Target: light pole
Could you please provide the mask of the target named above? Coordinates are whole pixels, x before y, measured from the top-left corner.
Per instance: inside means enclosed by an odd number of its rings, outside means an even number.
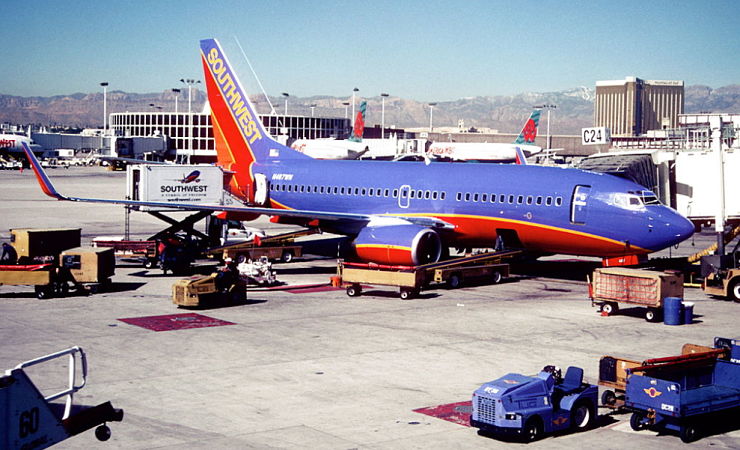
[[[348,102],[342,102],[345,108],[345,114],[344,118],[347,119],[348,117],[348,107],[350,103]]]
[[[429,107],[430,105],[430,117],[429,132],[431,133],[433,130],[433,109],[437,104],[436,102],[428,103]]]
[[[176,88],[173,88],[172,91],[175,95],[175,112],[177,115],[178,111],[178,100],[181,90]]]
[[[544,105],[535,106],[535,108],[547,109],[547,126],[546,149],[550,149],[551,148],[550,141],[550,111],[557,108],[557,106],[552,104],[542,104]]]
[[[381,112],[382,110],[381,118],[381,139],[384,139],[385,119],[385,98],[389,96],[389,94],[387,93],[381,93],[382,105],[382,107]]]
[[[107,86],[110,84],[107,82],[101,82],[100,84],[103,88],[103,113],[104,119],[103,132],[104,136],[106,134],[107,126]]]
[[[312,118],[314,117],[315,107],[318,105],[314,104],[312,104],[310,105],[311,111],[311,116]]]
[[[190,79],[181,79],[180,81],[188,86],[188,153],[188,162],[189,164],[190,157],[193,153],[192,138],[192,125],[193,121],[192,114],[192,86],[197,83],[200,83],[200,80]]]
[[[287,116],[288,114],[288,99],[289,95],[287,92],[283,92],[282,95],[283,96],[285,97],[284,110],[284,115]]]
[[[353,90],[352,99],[352,112],[351,123],[352,127],[354,127],[355,117],[355,95],[359,90],[356,86]]]

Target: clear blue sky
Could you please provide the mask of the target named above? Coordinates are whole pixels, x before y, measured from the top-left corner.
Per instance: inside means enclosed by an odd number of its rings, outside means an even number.
[[[632,75],[647,79],[670,79],[716,87],[740,83],[740,0],[612,1],[499,0],[481,1],[430,0],[312,1],[68,0],[6,0],[2,2],[0,94],[42,96],[101,91],[99,81],[109,81],[111,90],[145,93],[180,87],[179,78],[202,78],[198,40],[214,36],[223,43],[233,63],[244,61],[234,42],[237,36],[269,94],[288,92],[293,96],[350,95],[353,87],[359,87],[361,96],[374,97],[381,92],[422,101],[450,100],[470,96],[556,91],[578,86],[593,87],[596,80],[622,79]],[[241,67],[240,76],[254,90],[251,74]]]

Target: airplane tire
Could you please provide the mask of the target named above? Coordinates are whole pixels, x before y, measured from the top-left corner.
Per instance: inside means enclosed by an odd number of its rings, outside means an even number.
[[[493,284],[497,284],[501,282],[503,278],[502,274],[498,271],[494,271],[492,275],[491,280]]]
[[[602,405],[610,407],[615,405],[617,400],[616,395],[613,390],[607,390],[602,393],[601,399]]]
[[[408,300],[413,298],[418,293],[413,290],[409,289],[401,289],[400,292],[400,298],[403,300]]]
[[[346,292],[348,296],[353,297],[359,296],[361,293],[361,287],[358,285],[352,284],[346,288]]]
[[[732,281],[728,287],[728,297],[736,302],[740,302],[740,279],[736,279]]]
[[[583,431],[588,429],[594,424],[594,414],[590,402],[581,400],[575,404],[571,413],[572,419],[571,425],[575,431]]]
[[[639,431],[645,428],[646,428],[642,421],[644,417],[644,415],[640,412],[633,412],[633,413],[630,419],[630,427],[635,431]]]
[[[533,442],[541,438],[544,431],[544,427],[540,418],[536,416],[527,420],[524,427],[522,435],[522,440],[525,442]]]
[[[688,423],[683,425],[682,425],[679,432],[679,436],[682,442],[686,443],[690,443],[696,441],[699,436],[696,427],[692,424]]]
[[[607,302],[602,305],[602,312],[604,312],[608,315],[612,315],[617,313],[619,309],[618,304],[614,302]]]
[[[95,434],[96,438],[100,441],[106,441],[110,438],[112,433],[111,432],[110,428],[106,425],[99,425],[95,430]]]
[[[456,289],[461,287],[462,285],[462,278],[460,274],[455,273],[450,276],[447,281],[447,286],[451,289]]]
[[[281,261],[284,263],[289,263],[293,260],[294,256],[292,251],[286,251],[282,253],[281,257]]]

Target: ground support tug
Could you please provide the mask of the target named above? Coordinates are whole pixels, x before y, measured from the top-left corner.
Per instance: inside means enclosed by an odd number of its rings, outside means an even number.
[[[479,429],[481,434],[499,436],[505,435],[517,437],[526,442],[537,440],[544,434],[566,430],[581,431],[593,426],[597,416],[598,386],[583,382],[583,369],[576,367],[568,367],[564,378],[560,379],[560,369],[553,366],[546,366],[537,376],[530,376],[511,373],[481,386],[473,393],[472,404],[471,426]]]

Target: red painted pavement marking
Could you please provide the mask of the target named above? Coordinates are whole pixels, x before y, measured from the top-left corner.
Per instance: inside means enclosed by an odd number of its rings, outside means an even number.
[[[117,319],[120,321],[154,331],[166,331],[230,325],[235,325],[233,323],[194,313],[183,313],[178,314]]]
[[[344,290],[340,287],[326,286],[321,286],[319,287],[314,287],[300,288],[300,287],[292,289],[288,289],[287,292],[294,294],[302,294],[307,293],[324,292],[331,291]]]
[[[415,412],[427,415],[468,427],[470,426],[470,418],[472,411],[472,406],[471,401],[464,401],[455,403],[447,404],[436,406],[421,408],[412,411]]]

